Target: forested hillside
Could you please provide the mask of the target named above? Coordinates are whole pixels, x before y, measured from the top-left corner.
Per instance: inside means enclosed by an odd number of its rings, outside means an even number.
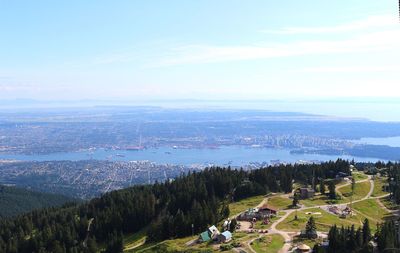
[[[13,216],[31,211],[37,209],[54,206],[61,206],[67,202],[76,201],[73,199],[62,195],[43,193],[37,192],[15,187],[12,187],[0,185],[0,217],[8,217]]]
[[[108,193],[87,203],[60,208],[54,208],[46,209],[19,216],[13,219],[2,219],[0,226],[0,252],[97,252],[100,248],[107,252],[120,252],[122,248],[122,234],[134,233],[148,226],[148,240],[157,241],[169,238],[186,236],[191,234],[191,224],[193,224],[195,233],[202,231],[210,224],[218,222],[229,214],[228,203],[233,200],[277,191],[290,192],[292,188],[292,181],[311,184],[313,173],[316,177],[321,179],[334,177],[338,172],[349,173],[349,163],[342,160],[316,165],[290,165],[275,167],[267,167],[252,171],[234,170],[219,167],[207,169],[201,172],[188,174],[164,183],[157,183],[153,185],[137,186]]]

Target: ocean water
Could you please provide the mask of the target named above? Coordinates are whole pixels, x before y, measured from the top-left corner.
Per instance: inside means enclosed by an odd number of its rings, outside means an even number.
[[[73,160],[71,161],[94,159],[100,160],[123,161],[139,161],[146,160],[161,164],[176,164],[189,166],[192,165],[216,165],[225,166],[229,165],[236,166],[241,166],[253,163],[261,163],[265,162],[269,163],[273,160],[292,163],[300,161],[322,161],[335,160],[339,158],[360,161],[369,161],[373,162],[380,159],[363,157],[325,155],[313,154],[291,154],[289,149],[257,148],[250,148],[239,146],[223,146],[216,149],[175,149],[167,147],[157,148],[151,148],[138,151],[116,150],[111,150],[97,149],[93,151],[68,152],[45,154],[26,155],[20,154],[0,154],[0,159],[30,161],[44,161],[67,160]]]
[[[400,147],[400,136],[395,137],[377,138],[362,138],[358,140],[350,140],[353,142],[361,144],[381,145],[386,145],[392,147]]]

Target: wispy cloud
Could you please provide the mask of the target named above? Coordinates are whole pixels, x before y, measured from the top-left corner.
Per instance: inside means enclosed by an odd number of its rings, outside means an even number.
[[[398,72],[400,69],[400,65],[383,65],[379,66],[344,66],[336,67],[338,66],[330,67],[317,67],[307,68],[296,70],[296,72],[300,72],[321,73],[344,73],[365,72]]]
[[[166,57],[158,61],[157,66],[165,66],[185,64],[211,63],[216,62],[263,59],[279,57],[300,56],[304,55],[327,54],[349,53],[360,52],[369,52],[391,50],[398,50],[400,43],[400,29],[391,29],[384,31],[366,33],[349,37],[342,39],[323,40],[309,39],[301,41],[296,41],[278,44],[270,44],[262,46],[250,45],[226,46],[200,45],[191,45],[172,49]]]
[[[398,17],[393,15],[378,15],[376,16],[371,16],[364,19],[344,24],[334,26],[316,27],[286,27],[281,29],[275,30],[263,30],[262,32],[268,33],[279,34],[313,34],[340,33],[357,31],[370,29],[375,28],[387,27],[392,26],[398,26]]]

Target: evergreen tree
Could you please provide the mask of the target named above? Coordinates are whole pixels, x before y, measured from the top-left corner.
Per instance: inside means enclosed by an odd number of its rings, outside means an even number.
[[[316,226],[315,221],[313,217],[314,216],[311,216],[308,221],[306,225],[306,236],[307,234],[308,238],[312,238],[312,237],[316,232]]]
[[[299,196],[296,192],[293,196],[292,207],[295,207],[293,208],[297,207],[297,206],[299,203]]]
[[[230,212],[229,207],[229,205],[228,204],[224,204],[222,207],[221,212],[221,218],[225,218],[229,217]]]
[[[363,233],[363,245],[368,244],[371,239],[371,232],[370,228],[369,221],[368,219],[365,219],[363,223],[362,231]]]
[[[319,187],[320,193],[324,195],[326,193],[326,189],[324,180],[322,178],[320,181]]]
[[[358,228],[355,236],[355,242],[356,248],[360,248],[363,244],[363,240],[361,228]]]
[[[237,220],[236,219],[232,219],[231,222],[229,229],[231,233],[232,232],[233,233],[236,229],[237,224]]]
[[[104,253],[122,253],[123,251],[123,238],[121,234],[115,232],[111,234],[109,241],[106,246]]]
[[[330,182],[329,180],[328,186],[329,194],[329,198],[333,200],[336,199],[336,192],[335,185],[332,179]]]

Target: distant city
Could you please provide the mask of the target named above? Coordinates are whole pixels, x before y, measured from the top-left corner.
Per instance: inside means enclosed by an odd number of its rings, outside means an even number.
[[[358,119],[336,118],[310,114],[273,112],[257,110],[217,110],[167,109],[159,107],[107,107],[97,108],[64,109],[60,113],[49,110],[36,110],[29,113],[0,113],[0,183],[25,187],[42,191],[59,193],[74,197],[88,199],[106,192],[132,185],[159,182],[172,179],[182,174],[203,169],[210,166],[230,166],[236,168],[252,169],[270,165],[276,165],[288,163],[316,163],[340,158],[359,162],[396,161],[400,159],[400,131],[400,123],[377,122]]]

